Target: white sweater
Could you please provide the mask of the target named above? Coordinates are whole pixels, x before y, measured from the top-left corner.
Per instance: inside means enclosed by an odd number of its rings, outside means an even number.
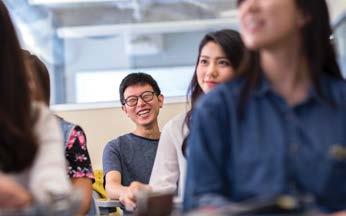
[[[42,104],[34,104],[33,108],[39,111],[39,116],[34,127],[34,131],[38,139],[39,148],[35,159],[32,166],[28,169],[20,173],[11,174],[12,177],[30,191],[37,202],[44,202],[48,201],[49,193],[54,193],[61,194],[71,192],[71,187],[70,182],[66,173],[66,163],[64,153],[62,135],[56,119],[47,107]]]
[[[163,128],[161,134],[156,156],[150,180],[150,185],[154,191],[159,192],[175,192],[177,189],[177,184],[179,187],[178,194],[178,198],[181,198],[183,194],[184,188],[186,169],[186,160],[182,153],[182,144],[185,137],[188,132],[188,130],[184,121],[186,114],[185,112],[176,116],[167,123]]]

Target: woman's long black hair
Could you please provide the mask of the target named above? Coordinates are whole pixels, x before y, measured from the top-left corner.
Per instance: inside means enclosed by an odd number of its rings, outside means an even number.
[[[204,36],[199,45],[197,61],[196,62],[194,74],[191,81],[189,85],[187,96],[190,103],[190,108],[186,115],[184,122],[190,129],[190,124],[192,112],[197,101],[200,96],[204,94],[203,90],[198,83],[197,74],[197,69],[202,49],[209,42],[214,42],[220,46],[235,71],[237,70],[242,60],[244,51],[244,45],[240,35],[237,31],[229,29],[225,29],[209,33]],[[187,144],[188,134],[184,139],[182,148],[184,155]]]
[[[3,1],[0,1],[0,39],[1,43],[0,56],[0,99],[1,103],[0,108],[0,170],[5,173],[12,172],[18,172],[30,167],[33,162],[37,152],[38,147],[36,138],[33,131],[34,117],[31,106],[30,93],[28,83],[26,70],[23,58],[23,54],[18,41],[13,24],[10,18],[9,13]]]

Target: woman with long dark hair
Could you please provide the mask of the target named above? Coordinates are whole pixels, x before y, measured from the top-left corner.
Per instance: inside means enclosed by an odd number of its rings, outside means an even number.
[[[239,0],[238,5],[242,37],[246,47],[250,49],[239,71],[240,77],[233,82],[226,84],[204,97],[194,111],[189,144],[188,170],[184,206],[185,211],[203,207],[216,207],[235,202],[260,199],[269,199],[282,195],[291,195],[304,207],[314,207],[320,211],[332,212],[346,209],[346,134],[346,85],[341,76],[330,37],[332,33],[327,7],[325,0]]]
[[[0,108],[0,171],[3,176],[11,177],[17,183],[21,185],[31,193],[33,202],[44,202],[49,201],[49,194],[60,193],[66,193],[71,189],[65,171],[65,164],[62,146],[61,145],[62,140],[56,120],[44,104],[31,103],[30,94],[27,75],[22,52],[11,19],[4,3],[0,0],[0,40],[2,44],[0,51],[0,99],[1,103]],[[45,129],[45,133],[41,132]]]
[[[182,196],[186,169],[186,159],[184,158],[182,149],[185,149],[187,139],[189,132],[189,126],[192,110],[194,109],[196,102],[200,96],[208,92],[218,85],[232,79],[235,75],[235,71],[240,64],[244,50],[244,45],[238,32],[234,30],[225,29],[206,34],[201,41],[199,45],[197,60],[194,73],[188,89],[188,95],[190,103],[190,108],[187,113],[181,113],[166,124],[162,130],[157,152],[150,181],[150,185],[154,191],[165,191],[176,192],[178,183],[179,190],[179,196]]]

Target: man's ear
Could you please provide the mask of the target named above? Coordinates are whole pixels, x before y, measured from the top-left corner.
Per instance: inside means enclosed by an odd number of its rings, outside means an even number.
[[[162,95],[158,95],[159,107],[162,108],[163,106],[164,100],[164,96]]]
[[[125,106],[126,105],[122,105],[122,107],[121,107],[124,113],[127,115],[127,110]]]

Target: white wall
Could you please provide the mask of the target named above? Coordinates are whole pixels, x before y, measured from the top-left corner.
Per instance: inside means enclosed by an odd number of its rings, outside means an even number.
[[[346,10],[346,0],[327,0],[328,5],[330,13],[331,19],[333,21],[343,12]]]

